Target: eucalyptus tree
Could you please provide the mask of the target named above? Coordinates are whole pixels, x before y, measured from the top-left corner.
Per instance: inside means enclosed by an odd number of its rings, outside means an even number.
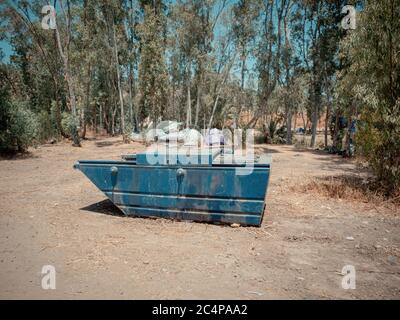
[[[259,27],[258,20],[260,13],[261,6],[259,1],[255,0],[241,0],[233,5],[233,16],[232,31],[236,49],[239,54],[240,66],[240,89],[242,94],[239,100],[239,104],[235,113],[234,122],[234,127],[238,124],[241,112],[246,106],[246,101],[247,99],[245,89],[246,76],[248,72],[248,68],[247,66],[249,55],[252,59],[255,53],[254,46],[256,42]]]
[[[166,43],[165,36],[166,30],[165,25],[166,21],[165,12],[165,5],[161,0],[153,1],[146,1],[142,0],[141,4],[143,12],[143,22],[138,25],[138,32],[140,39],[140,53],[139,76],[139,84],[141,92],[140,111],[140,116],[141,120],[148,116],[152,119],[154,124],[164,115],[165,109],[167,102],[167,96],[168,76],[165,61],[165,47]]]
[[[58,51],[60,56],[63,63],[63,69],[64,75],[67,85],[69,96],[69,101],[72,113],[72,121],[70,124],[70,128],[74,146],[81,146],[80,140],[78,132],[78,122],[77,105],[75,91],[75,81],[74,76],[71,71],[70,56],[70,52],[72,37],[72,25],[71,4],[69,0],[66,0],[65,7],[62,0],[59,0],[59,3],[62,10],[65,21],[65,26],[64,30],[60,30],[60,23],[55,23],[55,27],[54,31],[56,39]]]
[[[174,45],[178,47],[174,54],[178,54],[181,65],[183,65],[183,70],[185,81],[184,85],[186,92],[186,126],[189,127],[192,123],[192,103],[191,92],[192,72],[195,56],[198,56],[197,37],[198,33],[201,27],[200,20],[196,11],[196,5],[194,1],[186,2],[179,1],[172,7],[171,20],[173,27],[173,31]]]
[[[16,65],[21,72],[24,95],[28,94],[29,98],[33,104],[32,107],[37,110],[43,107],[43,104],[51,107],[51,101],[42,101],[43,95],[40,91],[44,89],[51,92],[51,99],[54,99],[55,105],[55,118],[58,131],[65,137],[69,137],[68,133],[64,130],[61,121],[62,104],[65,82],[59,70],[62,70],[62,63],[58,57],[56,38],[51,30],[43,30],[40,24],[40,10],[41,6],[38,1],[30,3],[22,1],[16,1],[12,2],[6,2],[1,11],[1,16],[5,24],[4,36],[7,34],[9,43],[13,49],[13,53],[10,58],[12,63]],[[33,83],[41,78],[47,82],[45,86],[38,86]],[[46,76],[49,80],[45,80]]]
[[[359,113],[356,138],[356,149],[367,159],[370,166],[377,177],[379,189],[384,190],[386,194],[398,196],[400,191],[400,22],[398,18],[400,14],[400,4],[394,0],[367,1],[362,12],[357,15],[357,25],[355,30],[348,30],[345,38],[341,43],[341,52],[347,56],[349,63],[340,74],[340,80],[337,84],[337,90],[338,94],[348,106],[347,113],[351,121]],[[353,112],[357,109],[357,113]]]
[[[280,61],[281,57],[283,35],[282,31],[283,25],[283,19],[285,7],[283,3],[278,1],[274,1],[264,0],[262,3],[262,11],[260,16],[262,28],[258,43],[256,56],[258,76],[258,89],[259,103],[252,118],[247,123],[244,127],[255,127],[259,118],[267,112],[270,97],[279,81],[281,72],[281,65]]]
[[[335,73],[339,68],[338,51],[338,47],[340,40],[344,35],[344,31],[341,26],[341,21],[344,15],[341,14],[342,8],[348,3],[342,0],[332,1],[322,1],[311,0],[298,3],[302,14],[302,36],[300,45],[302,61],[306,72],[310,74],[309,103],[308,111],[311,118],[311,147],[315,147],[318,123],[323,110],[322,99],[323,95],[326,94],[325,90],[331,90],[327,86]]]

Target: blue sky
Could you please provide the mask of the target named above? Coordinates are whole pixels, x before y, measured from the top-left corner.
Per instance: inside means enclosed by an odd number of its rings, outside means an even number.
[[[12,53],[12,49],[8,42],[3,40],[4,41],[0,41],[0,48],[2,52],[4,55],[3,62],[7,63],[9,62],[9,58]]]

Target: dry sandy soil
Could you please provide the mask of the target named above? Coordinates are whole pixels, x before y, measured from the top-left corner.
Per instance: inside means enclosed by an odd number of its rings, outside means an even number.
[[[100,138],[83,141],[83,148],[73,148],[66,142],[34,148],[29,156],[0,160],[0,298],[79,299],[83,298],[162,299],[272,299],[298,298],[303,299],[350,299],[357,298],[400,299],[400,216],[398,207],[338,199],[330,199],[311,191],[293,190],[292,186],[310,178],[358,174],[355,164],[338,156],[286,146],[259,146],[258,152],[271,152],[273,156],[272,172],[263,224],[260,228],[248,227],[233,228],[229,226],[175,221],[124,217],[82,173],[71,168],[77,159],[119,159],[120,154],[145,149],[140,143],[123,144],[120,138]],[[56,269],[56,290],[42,290],[42,265],[53,265]],[[354,265],[356,272],[356,290],[342,289],[342,268],[346,265]]]

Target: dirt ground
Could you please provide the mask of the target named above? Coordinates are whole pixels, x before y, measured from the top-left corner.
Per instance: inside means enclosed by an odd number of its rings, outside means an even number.
[[[83,142],[83,148],[73,148],[67,141],[32,149],[30,155],[0,161],[0,299],[27,298],[52,299],[114,298],[123,299],[310,299],[351,299],[355,298],[400,299],[400,219],[399,208],[356,201],[326,198],[316,193],[295,191],[290,187],[308,178],[359,174],[355,164],[340,157],[312,150],[300,150],[290,146],[258,146],[258,152],[272,152],[273,162],[264,220],[261,228],[247,227],[234,228],[226,226],[155,219],[124,217],[82,173],[71,168],[77,159],[119,159],[121,154],[144,149],[140,143],[123,144],[119,137],[91,139]],[[42,276],[41,272],[44,265],[53,265],[56,270],[56,290],[44,290],[41,286]],[[356,272],[356,290],[342,289],[342,268],[346,265],[354,265]]]

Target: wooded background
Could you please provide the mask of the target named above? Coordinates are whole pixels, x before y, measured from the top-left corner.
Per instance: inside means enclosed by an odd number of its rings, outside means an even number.
[[[310,146],[315,148],[318,120],[324,118],[325,147],[333,151],[349,150],[351,141],[356,147],[356,153],[367,160],[386,194],[398,193],[400,183],[400,81],[399,77],[400,33],[400,4],[398,0],[367,1],[259,0],[137,0],[29,1],[20,0],[0,2],[0,41],[7,44],[0,53],[2,60],[0,67],[0,146],[2,152],[21,151],[32,145],[60,137],[70,138],[77,147],[89,131],[121,134],[126,142],[132,131],[140,131],[147,121],[177,120],[192,128],[259,128],[266,142],[293,143],[293,117],[300,115],[303,121],[299,126],[310,129]],[[56,29],[42,29],[42,6],[52,4],[56,11]],[[344,5],[354,5],[357,10],[355,30],[343,28],[342,21],[349,12],[341,13]],[[350,128],[356,120],[357,132],[353,142]]]

